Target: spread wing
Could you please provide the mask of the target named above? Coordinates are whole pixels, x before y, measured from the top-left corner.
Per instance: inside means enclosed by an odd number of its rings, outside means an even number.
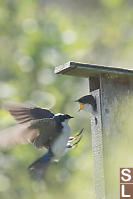
[[[23,104],[19,103],[4,103],[4,106],[15,119],[19,124],[22,124],[30,121],[33,120],[41,119],[46,118],[53,118],[54,116],[54,115],[50,110],[43,108],[37,107],[30,105]]]
[[[47,119],[36,120],[34,121],[29,125],[28,123],[23,124],[19,124],[15,126],[4,130],[0,132],[0,147],[9,147],[16,144],[31,142],[32,143],[38,148],[40,148],[44,147],[48,148],[60,134],[61,126],[60,127],[54,119],[45,118]]]
[[[49,147],[50,145],[56,138],[60,133],[61,126],[58,125],[54,118],[54,114],[50,111],[48,109],[44,109],[39,107],[17,103],[5,103],[4,106],[15,119],[18,123],[19,124],[15,126],[1,131],[0,134],[0,147],[6,147],[21,143],[32,142],[35,146],[39,148],[44,147]]]

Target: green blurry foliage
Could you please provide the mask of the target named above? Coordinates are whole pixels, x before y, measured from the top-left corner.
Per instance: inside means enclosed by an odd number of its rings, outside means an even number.
[[[50,166],[44,181],[40,182],[33,181],[29,176],[26,168],[30,163],[45,151],[38,151],[31,145],[26,145],[16,146],[9,150],[1,150],[0,155],[0,198],[5,199],[17,198],[24,199],[43,199],[41,198],[50,199],[60,199],[74,198],[78,199],[85,198],[94,198],[94,190],[93,167],[91,144],[90,126],[87,113],[77,112],[79,107],[73,101],[83,95],[88,93],[88,81],[81,78],[77,78],[64,76],[58,76],[54,74],[54,67],[71,60],[77,61],[111,65],[126,66],[132,66],[133,33],[132,22],[133,9],[131,0],[125,2],[121,0],[105,1],[107,0],[95,1],[78,1],[72,0],[67,3],[64,1],[20,0],[22,1],[12,0],[0,0],[0,108],[0,125],[1,129],[11,126],[15,123],[11,116],[2,108],[2,102],[6,100],[31,103],[37,105],[50,108],[55,112],[66,112],[76,117],[74,121],[70,121],[72,135],[84,127],[85,129],[84,135],[82,140],[77,148],[68,152],[61,160],[58,164],[54,163]]]
[[[1,104],[0,117],[0,125],[1,129],[6,128],[16,123],[11,116],[2,108],[2,101],[12,101],[25,102],[50,108],[55,112],[65,112],[77,117],[78,118],[71,122],[72,134],[77,133],[88,121],[83,114],[76,113],[79,107],[74,102],[75,99],[84,93],[88,92],[88,84],[85,91],[80,91],[79,85],[84,86],[85,82],[81,79],[60,77],[54,74],[54,67],[69,60],[73,51],[80,45],[77,41],[78,32],[74,31],[74,25],[71,20],[71,18],[63,14],[63,13],[59,8],[55,9],[53,6],[41,7],[40,2],[30,1],[4,1],[6,2],[1,1],[0,14],[0,86],[0,100]],[[62,159],[59,163],[53,163],[49,168],[45,178],[42,182],[33,181],[30,177],[26,167],[46,150],[38,151],[31,145],[26,145],[16,146],[10,149],[1,150],[0,155],[0,198],[6,199],[11,198],[25,198],[32,199],[36,198],[40,199],[45,197],[46,199],[53,198],[77,198],[83,195],[87,198],[88,192],[92,199],[94,193],[92,181],[93,181],[93,175],[86,175],[89,169],[92,174],[92,164],[91,145],[88,149],[88,143],[90,138],[87,134],[89,127],[86,125],[85,135],[82,141],[75,150],[70,150]],[[82,126],[79,121],[77,124],[77,120],[82,121]],[[88,186],[90,186],[90,191],[89,193]]]

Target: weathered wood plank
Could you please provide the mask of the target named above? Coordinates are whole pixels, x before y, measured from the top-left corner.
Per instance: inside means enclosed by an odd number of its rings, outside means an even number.
[[[91,76],[99,76],[101,74],[105,74],[120,75],[129,75],[133,76],[133,70],[124,68],[120,68],[111,66],[105,66],[93,64],[89,64],[81,63],[71,62],[71,61],[67,63],[59,66],[55,68],[55,73],[58,74],[62,74],[74,76],[83,77],[87,78]]]
[[[100,95],[100,89],[91,92],[91,94],[96,98],[97,106],[97,112],[92,114],[91,115],[91,122],[92,140],[92,150],[93,154],[94,168],[94,175],[95,187],[95,191],[96,199],[105,199],[105,193],[104,176],[103,158],[103,142],[102,129],[101,112]]]
[[[133,110],[131,105],[133,98],[133,83],[132,79],[128,77],[116,78],[112,78],[102,75],[101,78],[101,101],[102,121],[103,135],[104,151],[103,150],[104,161],[105,186],[106,198],[109,199],[114,199],[119,198],[119,168],[124,166],[131,167],[133,162],[133,158],[132,154],[133,150],[132,143],[132,126]]]

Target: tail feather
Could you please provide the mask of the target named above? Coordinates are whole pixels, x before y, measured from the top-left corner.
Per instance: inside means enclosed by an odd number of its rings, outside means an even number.
[[[36,179],[41,179],[43,176],[45,172],[48,167],[52,157],[52,155],[50,151],[49,151],[42,156],[36,160],[30,165],[29,166],[28,168],[32,177]]]

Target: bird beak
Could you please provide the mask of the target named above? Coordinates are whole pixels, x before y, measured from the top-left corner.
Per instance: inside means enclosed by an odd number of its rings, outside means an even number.
[[[80,106],[79,110],[78,111],[82,110],[83,109],[83,105],[80,101],[79,103],[79,100],[75,100],[74,102],[78,102]]]
[[[83,108],[83,104],[79,102],[80,108],[79,110],[82,110]]]
[[[70,119],[75,118],[72,116],[70,116]]]

